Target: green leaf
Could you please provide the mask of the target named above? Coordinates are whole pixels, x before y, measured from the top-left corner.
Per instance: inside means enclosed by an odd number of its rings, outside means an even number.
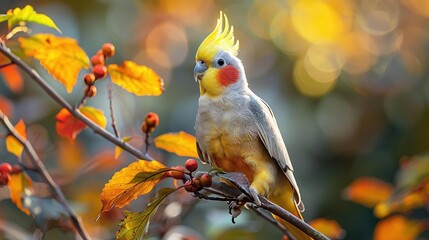
[[[20,24],[20,22],[30,22],[40,24],[54,29],[61,33],[61,31],[56,25],[51,18],[44,14],[39,14],[35,11],[34,10],[32,6],[28,5],[23,8],[16,8],[12,10],[9,10],[6,15],[1,15],[0,18],[0,22],[8,20],[8,28],[10,29],[15,25]]]
[[[149,203],[144,211],[140,212],[136,212],[124,211],[125,217],[119,224],[120,228],[116,234],[116,239],[122,239],[129,240],[140,239],[147,234],[150,221],[150,219],[156,212],[159,206],[165,199],[165,198],[178,189],[172,188],[161,188],[158,192],[154,199]]]

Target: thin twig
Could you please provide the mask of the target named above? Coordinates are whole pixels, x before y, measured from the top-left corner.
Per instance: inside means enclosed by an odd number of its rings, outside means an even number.
[[[2,53],[18,66],[32,78],[51,98],[77,118],[83,122],[97,134],[101,136],[107,140],[120,147],[131,154],[140,159],[149,160],[153,160],[153,158],[147,154],[140,151],[135,148],[122,140],[117,138],[112,134],[99,126],[82,114],[79,110],[74,108],[63,98],[53,89],[49,86],[46,82],[35,70],[31,68],[17,56],[11,52],[11,50],[2,43],[0,46],[0,52]]]
[[[109,102],[110,114],[112,122],[111,125],[115,134],[117,138],[120,138],[120,134],[117,127],[114,115],[113,102],[113,85],[111,81],[108,86],[108,94]]]
[[[8,62],[10,63],[7,63],[0,65],[0,68],[2,68],[15,64],[12,62]]]
[[[48,172],[29,141],[25,140],[17,131],[5,115],[0,110],[0,121],[9,132],[23,145],[25,150],[33,164],[38,171],[46,182],[52,191],[54,195],[56,200],[60,202],[70,217],[77,231],[81,237],[85,240],[90,239],[89,235],[86,232],[78,218],[74,213],[68,203],[62,191],[54,181]]]

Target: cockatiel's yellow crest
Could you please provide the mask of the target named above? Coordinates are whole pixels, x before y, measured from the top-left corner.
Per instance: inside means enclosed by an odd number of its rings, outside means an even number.
[[[196,59],[200,59],[206,60],[213,59],[215,55],[219,52],[219,50],[230,52],[232,55],[237,56],[239,48],[239,40],[235,41],[234,36],[234,30],[233,26],[230,26],[227,16],[220,10],[220,16],[218,19],[217,24],[215,28],[205,39],[200,45],[197,51],[196,55]]]

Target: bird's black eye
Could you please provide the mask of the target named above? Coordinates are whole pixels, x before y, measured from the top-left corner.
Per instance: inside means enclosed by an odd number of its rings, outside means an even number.
[[[221,58],[220,59],[219,58],[217,62],[219,66],[223,66],[225,64],[225,60]]]

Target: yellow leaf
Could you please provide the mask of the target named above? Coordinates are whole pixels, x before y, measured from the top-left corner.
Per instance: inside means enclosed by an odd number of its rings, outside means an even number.
[[[142,65],[138,65],[131,61],[124,61],[121,66],[115,64],[111,64],[107,67],[111,77],[112,82],[123,88],[127,91],[136,95],[140,96],[144,95],[151,96],[156,96],[160,95],[164,91],[163,84],[163,80],[152,69]]]
[[[378,223],[375,228],[374,233],[374,240],[413,240],[417,239],[418,235],[424,230],[421,222],[414,220],[410,220],[400,215],[396,215],[389,218],[383,220]]]
[[[326,236],[331,239],[341,239],[345,237],[345,232],[341,227],[336,221],[323,218],[319,218],[311,221],[309,223],[312,227],[324,234]]]
[[[36,34],[30,37],[22,37],[18,39],[26,55],[38,59],[43,67],[57,80],[65,86],[67,92],[71,92],[77,80],[78,74],[82,68],[89,68],[89,60],[85,52],[78,45],[77,41],[71,38],[59,37],[49,34]]]
[[[116,146],[115,149],[115,159],[117,159],[119,157],[123,150],[120,146]],[[126,143],[127,142],[128,142],[132,140],[134,136],[125,136],[127,137],[122,137],[121,140]]]
[[[125,206],[131,201],[135,199],[139,196],[150,192],[155,185],[159,182],[163,174],[167,168],[159,162],[155,161],[149,161],[139,160],[131,164],[114,174],[114,175],[104,187],[100,196],[103,206],[100,212],[104,212],[109,210],[113,207],[121,208]]]
[[[14,137],[16,136],[8,135],[6,138],[6,146],[7,150],[15,155],[16,155],[19,159],[21,155],[24,148],[24,146]],[[22,119],[15,125],[15,128],[24,140],[26,140],[26,127]]]
[[[176,188],[161,188],[158,192],[154,199],[149,202],[145,210],[141,212],[136,212],[124,211],[125,218],[119,223],[120,229],[117,231],[116,236],[117,239],[132,240],[142,239],[146,235],[148,231],[151,217],[155,214],[158,208],[162,203],[169,195],[177,190]]]
[[[92,107],[86,106],[79,108],[79,111],[88,118],[94,122],[98,125],[103,128],[105,128],[107,121],[104,115],[103,111],[100,110]]]
[[[154,143],[156,147],[176,154],[180,156],[199,158],[196,147],[196,141],[195,137],[185,132],[181,131],[177,133],[169,133],[161,135],[154,139]]]
[[[23,172],[19,172],[11,175],[11,179],[9,180],[8,185],[10,191],[11,201],[21,210],[28,215],[30,215],[30,213],[29,209],[25,208],[23,205],[22,200],[22,196],[25,192],[26,191],[30,190],[32,186],[32,182],[30,178]]]
[[[345,197],[350,200],[363,205],[371,208],[375,206],[379,203],[387,200],[391,196],[393,189],[392,185],[375,178],[371,177],[360,177],[352,182],[345,190]]]
[[[9,30],[15,25],[16,25],[22,22],[31,22],[47,26],[52,28],[56,30],[61,33],[60,29],[58,28],[51,18],[43,14],[39,14],[35,11],[31,5],[27,5],[23,8],[16,8],[12,10],[10,9],[7,13],[6,15],[1,15],[0,18],[0,22],[8,20],[8,26]]]

